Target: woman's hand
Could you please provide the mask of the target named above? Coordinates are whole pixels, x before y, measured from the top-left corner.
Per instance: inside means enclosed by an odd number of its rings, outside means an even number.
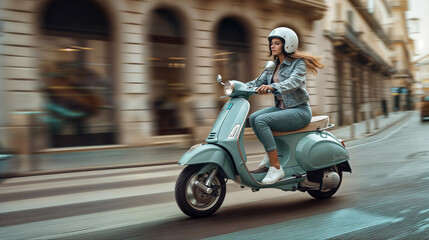
[[[256,92],[261,95],[263,94],[267,94],[274,91],[274,90],[271,86],[267,85],[261,85],[260,87],[256,89]]]

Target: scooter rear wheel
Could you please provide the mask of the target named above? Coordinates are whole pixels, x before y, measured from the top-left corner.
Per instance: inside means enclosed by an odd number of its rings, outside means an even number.
[[[198,174],[198,172],[202,167],[197,165],[192,165],[185,168],[180,174],[176,183],[175,190],[175,197],[178,205],[182,212],[191,217],[196,218],[206,217],[211,215],[219,209],[224,200],[226,192],[226,185],[223,176],[219,173],[215,176],[210,187],[214,190],[212,194],[205,193],[195,186],[195,182],[198,181],[204,183],[209,174]]]
[[[342,172],[342,171],[335,168],[334,170],[337,172],[340,177],[340,182],[337,187],[331,189],[326,191],[318,190],[308,190],[309,195],[315,198],[316,199],[327,199],[333,196],[338,190],[341,185],[343,177]]]

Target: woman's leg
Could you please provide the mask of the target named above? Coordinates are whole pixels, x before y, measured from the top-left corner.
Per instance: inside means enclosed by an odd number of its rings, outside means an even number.
[[[277,168],[275,169],[280,169],[281,166],[280,165],[278,158],[278,154],[277,150],[274,150],[266,153],[268,154],[270,161],[270,166]]]
[[[299,129],[309,124],[311,120],[311,110],[307,103],[298,107],[282,110],[277,107],[272,107],[255,112],[251,117],[250,122],[255,133],[255,134],[264,146],[265,150],[268,154],[270,159],[270,165],[276,167],[278,170],[279,166],[276,143],[272,134],[272,130],[283,131],[291,131]]]
[[[282,110],[279,108],[268,108],[267,110],[255,115],[252,119],[251,123],[256,135],[263,145],[270,159],[270,168],[267,174],[262,181],[263,184],[273,184],[279,180],[285,175],[281,165],[280,164],[278,158],[277,149],[272,131],[272,130],[283,131],[292,131],[303,127],[309,124],[312,116],[310,108],[307,103],[298,107]]]
[[[255,122],[256,122],[256,118],[264,114],[274,112],[280,110],[280,108],[276,107],[267,107],[269,108],[262,109],[257,111],[250,115],[249,122],[255,134],[260,142],[265,146],[263,143],[264,139],[260,136],[259,132],[260,132],[259,128]]]

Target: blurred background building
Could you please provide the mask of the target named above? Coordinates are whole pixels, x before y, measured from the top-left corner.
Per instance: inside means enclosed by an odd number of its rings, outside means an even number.
[[[146,146],[157,144],[200,142],[205,139],[221,107],[227,99],[221,99],[222,87],[214,80],[219,73],[226,79],[235,79],[246,82],[256,78],[269,58],[267,37],[271,30],[280,26],[290,27],[296,31],[300,40],[300,49],[322,57],[326,66],[317,77],[309,75],[307,83],[314,115],[326,114],[339,126],[369,120],[387,111],[411,109],[414,77],[410,67],[414,44],[408,37],[406,22],[407,0],[269,0],[265,1],[251,0],[49,0],[1,0],[0,5],[0,143],[23,154],[54,148],[73,147],[84,150],[89,146]],[[252,111],[274,104],[272,95],[251,98]],[[252,137],[252,129],[246,129],[246,136]]]
[[[427,9],[429,9],[429,1],[421,0],[412,0],[409,4],[411,8],[407,13],[408,20],[409,24],[409,34],[411,38],[415,40],[415,54],[413,57],[413,70],[415,77],[415,83],[413,87],[416,99],[416,102],[420,102],[424,96],[429,96],[429,32],[425,31],[427,23],[429,20],[429,16],[427,13]]]
[[[416,78],[415,89],[417,97],[429,96],[429,55],[426,55],[420,58],[419,58],[413,62],[414,64],[415,80]]]

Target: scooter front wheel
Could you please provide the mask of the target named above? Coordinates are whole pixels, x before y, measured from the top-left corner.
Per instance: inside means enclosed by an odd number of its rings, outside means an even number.
[[[198,172],[202,167],[197,165],[192,165],[185,168],[180,174],[176,183],[175,190],[175,197],[178,205],[182,212],[194,218],[199,218],[209,216],[218,210],[224,200],[226,192],[226,185],[223,176],[219,173],[214,177],[210,187],[213,191],[210,195],[195,186],[195,182],[198,181],[203,184],[209,175],[207,174],[198,174]]]

